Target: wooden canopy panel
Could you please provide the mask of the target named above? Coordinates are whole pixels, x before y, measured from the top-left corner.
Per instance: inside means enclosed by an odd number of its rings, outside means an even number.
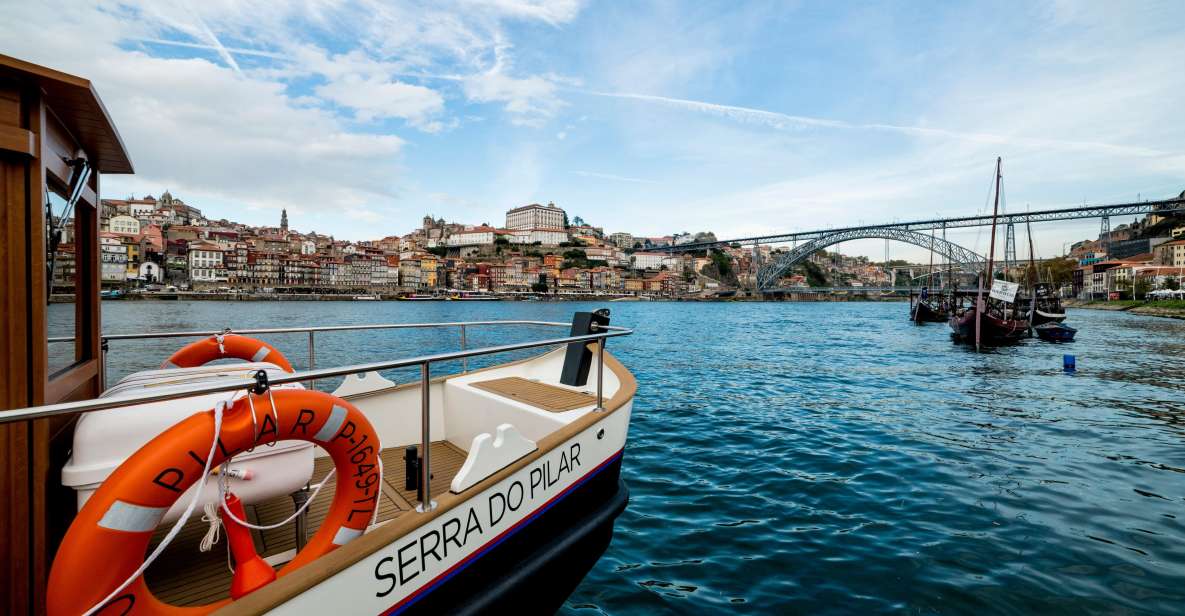
[[[134,173],[132,162],[115,125],[90,81],[82,78],[0,54],[0,73],[14,73],[37,82],[55,115],[67,128],[87,153],[95,167],[101,173]]]
[[[588,393],[567,389],[519,377],[506,377],[492,380],[470,383],[473,387],[490,392],[551,412],[563,412],[596,404],[596,398]]]

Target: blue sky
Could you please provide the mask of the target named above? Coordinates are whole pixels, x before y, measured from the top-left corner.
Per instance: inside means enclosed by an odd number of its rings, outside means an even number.
[[[406,233],[426,212],[458,222],[499,224],[506,208],[551,200],[597,225],[647,236],[703,230],[734,236],[983,211],[995,156],[1004,156],[1007,207],[1017,209],[1166,197],[1185,190],[1185,128],[1179,105],[1185,85],[1182,3],[1046,3],[622,2],[463,0],[430,3],[321,1],[28,3],[3,1],[0,51],[91,78],[118,123],[137,168],[136,176],[106,178],[103,193],[110,198],[170,190],[212,216],[273,225],[286,206],[294,227],[356,240]],[[1038,229],[1038,251],[1047,254],[1097,231],[1094,221]],[[873,241],[843,246],[844,252],[883,256],[883,244]],[[986,251],[986,234],[971,230],[951,239]],[[894,257],[923,258],[917,249],[894,248]]]

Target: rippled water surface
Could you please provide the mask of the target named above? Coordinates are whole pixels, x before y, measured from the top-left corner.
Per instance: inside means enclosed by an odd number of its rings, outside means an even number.
[[[636,335],[609,344],[640,381],[623,471],[632,493],[608,552],[564,607],[569,614],[757,613],[1183,613],[1185,607],[1185,322],[1095,311],[1070,311],[1080,340],[1067,346],[1036,342],[979,354],[952,345],[944,325],[913,326],[899,303],[612,303],[614,323],[636,327]],[[570,303],[234,302],[106,302],[103,307],[105,332],[175,329],[517,318],[569,321],[572,311],[600,306]],[[317,363],[325,366],[456,347],[456,331],[322,335],[317,338]],[[177,347],[177,340],[154,344],[112,343],[112,381],[128,371],[152,367]],[[303,334],[268,338],[300,366],[307,358]],[[468,335],[477,344],[527,339],[524,332],[487,332]],[[1078,373],[1070,376],[1061,370],[1063,352],[1077,355]]]

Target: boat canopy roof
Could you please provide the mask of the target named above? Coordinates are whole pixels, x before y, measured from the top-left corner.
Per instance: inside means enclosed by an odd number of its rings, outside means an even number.
[[[32,81],[46,94],[54,113],[92,158],[91,162],[100,173],[134,173],[132,162],[125,146],[111,118],[92,84],[89,80],[8,56],[0,54],[0,76],[11,76],[23,81]]]

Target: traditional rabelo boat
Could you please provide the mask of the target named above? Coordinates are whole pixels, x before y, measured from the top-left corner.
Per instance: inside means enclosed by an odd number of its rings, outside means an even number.
[[[995,239],[1000,197],[1001,168],[1002,160],[998,157],[995,172],[995,191],[989,255],[985,271],[979,275],[978,289],[974,296],[974,303],[969,306],[963,306],[953,312],[949,322],[955,341],[973,343],[978,348],[984,345],[997,345],[1015,342],[1029,336],[1030,323],[1019,310],[1016,301],[1017,283],[994,279]],[[987,297],[984,296],[984,277],[991,279],[991,286]]]
[[[385,613],[554,612],[602,554],[629,495],[619,476],[636,383],[629,371],[605,350],[606,339],[631,333],[608,324],[608,312],[578,313],[570,324],[529,321],[329,326],[246,331],[104,334],[100,332],[99,173],[132,173],[130,158],[90,82],[0,55],[0,290],[4,335],[0,335],[0,553],[0,612],[8,614],[130,614]],[[350,331],[439,328],[461,341],[460,351],[387,359],[380,344],[358,349],[358,364],[334,368],[315,368],[314,336]],[[62,237],[71,239],[76,259],[69,273],[75,303],[65,336],[47,334],[49,284],[65,285],[47,257]],[[107,353],[134,351],[134,341],[162,337],[188,342],[169,358],[146,358],[162,367],[132,374],[106,388]],[[465,348],[467,329],[567,327],[567,335],[483,348]],[[298,372],[280,348],[254,337],[281,338],[287,331],[308,337],[308,368]],[[544,354],[468,371],[468,358],[534,349]],[[378,373],[403,368],[419,370],[413,381],[397,385]],[[446,377],[430,374],[444,362],[460,371]],[[228,357],[245,363],[205,365]]]
[[[928,271],[926,276],[927,286],[923,286],[917,296],[910,290],[910,320],[919,324],[929,322],[943,323],[947,321],[949,317],[948,303],[942,294],[935,296],[928,285],[934,284],[934,235],[931,231],[930,256]]]
[[[910,298],[911,304],[910,319],[916,323],[934,322],[939,323],[946,322],[949,317],[943,298],[931,295],[924,289],[922,293],[915,295],[911,293]]]
[[[1028,307],[1026,317],[1034,328],[1047,323],[1060,323],[1065,320],[1066,316],[1064,309],[1051,283],[1044,283],[1040,281],[1040,273],[1035,261],[1035,255],[1030,224],[1026,222],[1027,233],[1029,245],[1029,266],[1028,270],[1029,286],[1029,299],[1020,299],[1020,305]],[[1071,339],[1074,333],[1069,333]]]
[[[1033,305],[1029,312],[1028,317],[1034,327],[1047,323],[1062,323],[1066,318],[1066,313],[1051,283],[1039,283],[1035,284],[1032,293]],[[1027,300],[1022,299],[1020,303],[1024,305]]]

